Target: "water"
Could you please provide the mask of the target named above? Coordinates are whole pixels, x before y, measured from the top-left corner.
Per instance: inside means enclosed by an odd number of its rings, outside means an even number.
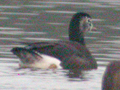
[[[120,56],[120,48],[119,44],[120,36],[119,37],[120,31],[120,0],[106,0],[108,1],[102,0],[80,0],[82,1],[76,0],[22,0],[5,0],[0,2],[0,57],[0,84],[0,90],[8,90],[6,89],[13,90],[101,90],[102,77],[107,64],[113,60],[119,60]],[[10,51],[12,47],[21,46],[25,46],[15,42],[25,41],[26,42],[47,41],[51,40],[68,39],[68,28],[70,20],[73,14],[79,11],[86,12],[90,14],[93,18],[93,22],[95,27],[97,27],[97,31],[87,32],[85,37],[86,39],[86,44],[90,51],[97,61],[99,66],[97,70],[85,71],[81,73],[71,73],[70,71],[61,69],[53,71],[53,70],[28,69],[18,69],[18,58],[11,53]]]

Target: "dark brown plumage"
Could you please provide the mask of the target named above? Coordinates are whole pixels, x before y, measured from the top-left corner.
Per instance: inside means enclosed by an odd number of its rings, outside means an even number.
[[[34,54],[34,52],[38,52],[37,53],[49,55],[59,59],[60,61],[61,59],[61,64],[64,69],[95,69],[97,68],[97,64],[95,59],[92,56],[90,52],[86,47],[84,39],[84,35],[86,31],[88,31],[92,30],[93,26],[92,24],[90,15],[89,15],[86,13],[80,13],[82,12],[74,14],[71,20],[69,28],[69,41],[65,41],[49,42],[40,42],[28,44],[28,46],[24,48],[25,49]],[[19,56],[18,53],[19,52],[22,50],[22,48],[16,47],[11,50],[15,55]]]
[[[120,90],[120,61],[114,61],[110,63],[107,67],[103,77],[102,90]]]

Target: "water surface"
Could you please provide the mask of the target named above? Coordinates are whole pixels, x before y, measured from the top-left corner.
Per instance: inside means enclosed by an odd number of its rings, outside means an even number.
[[[1,75],[0,82],[0,90],[8,90],[6,89],[13,90],[101,90],[102,77],[107,64],[111,61],[115,60],[119,60],[120,56],[120,45],[119,47],[120,41],[120,16],[120,0],[106,0],[108,1],[102,0],[80,0],[82,1],[76,0],[22,0],[5,0],[0,2],[0,57],[0,77]],[[87,32],[85,37],[86,39],[86,44],[90,51],[97,61],[99,66],[97,70],[86,71],[75,73],[69,72],[71,71],[60,69],[62,70],[57,70],[53,71],[53,70],[30,69],[18,69],[18,61],[20,60],[9,51],[14,47],[22,47],[25,45],[21,45],[17,42],[25,41],[23,42],[29,42],[57,40],[63,40],[68,39],[68,28],[70,20],[72,15],[77,12],[86,12],[90,14],[93,18],[93,22],[95,27],[97,27],[97,31]]]

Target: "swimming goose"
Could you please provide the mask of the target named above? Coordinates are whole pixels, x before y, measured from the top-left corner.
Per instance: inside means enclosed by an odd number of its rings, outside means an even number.
[[[120,90],[120,61],[114,61],[110,63],[107,67],[103,77],[102,90]]]
[[[45,56],[50,57],[48,58],[52,57],[52,59],[55,59],[50,61],[48,60],[49,61],[48,64],[47,61],[47,59],[44,63],[47,63],[47,64],[43,64],[46,65],[46,68],[51,67],[58,67],[62,66],[62,68],[67,69],[88,69],[95,69],[97,68],[97,64],[95,59],[92,56],[90,52],[87,48],[85,44],[84,38],[85,32],[90,31],[94,29],[92,22],[91,17],[89,14],[81,12],[74,14],[70,22],[69,29],[69,41],[65,41],[47,42],[41,42],[31,43],[27,44],[27,46],[23,48],[19,47],[16,47],[11,50],[13,53],[19,57],[21,62],[20,61],[20,66],[25,67],[37,67],[39,68],[41,64],[40,63],[44,61],[45,58],[46,60]],[[56,61],[58,62],[52,62],[53,61],[57,60]],[[33,63],[37,63],[37,65],[35,64]]]

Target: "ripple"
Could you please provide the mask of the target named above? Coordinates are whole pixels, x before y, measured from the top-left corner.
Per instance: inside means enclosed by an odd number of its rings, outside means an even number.
[[[120,51],[119,50],[117,51],[111,51],[111,53],[118,54],[120,55]]]
[[[0,52],[0,54],[11,54],[11,52]]]
[[[120,58],[120,54],[109,54],[106,56],[110,57],[117,58],[119,59]]]
[[[24,5],[23,7],[36,8],[54,8],[56,6],[52,5]]]
[[[112,29],[116,29],[120,30],[120,27],[114,26],[110,26],[108,27]]]
[[[96,58],[96,60],[97,60],[100,61],[98,60],[109,61],[117,60],[119,59],[111,58]]]
[[[87,2],[88,3],[80,2],[58,2],[60,1],[54,2],[56,1],[52,2],[53,1],[49,2],[50,1],[46,2],[38,1],[34,1],[32,2],[39,3],[52,4],[57,4],[61,5],[59,4],[64,5],[94,5],[95,3],[89,3]],[[97,4],[98,3],[96,3],[96,4]]]
[[[84,38],[89,39],[97,39],[97,37],[90,37],[92,36],[88,37],[88,36]]]
[[[23,28],[18,28],[6,27],[0,27],[1,30],[23,30]]]
[[[46,23],[48,24],[55,25],[65,25],[65,23],[57,23],[53,22],[55,23],[51,22]]]
[[[50,38],[52,39],[48,38],[33,38],[29,37],[31,38],[28,37],[27,38],[23,38],[23,39],[32,40],[38,40],[42,41],[40,40],[45,41],[56,41],[60,39],[54,39]]]
[[[119,50],[115,48],[111,48],[103,47],[104,50],[108,50],[115,51],[119,51]]]
[[[12,6],[0,5],[0,8],[16,8],[14,9],[18,8],[17,9],[22,7],[18,6]]]
[[[50,4],[54,5],[52,4],[59,5],[86,5],[94,7],[102,7],[100,8],[104,7],[103,8],[116,7],[114,6],[104,5],[97,3],[93,2],[95,3],[83,2],[62,2],[56,1],[58,2],[53,1],[55,2],[52,1],[48,2],[50,1],[46,2],[38,1],[32,1],[35,3],[41,3],[46,4]]]
[[[12,58],[0,58],[0,60],[6,60],[6,61],[10,60],[14,61],[19,60],[19,59],[14,58],[16,59]]]
[[[97,56],[104,56],[116,58],[120,58],[120,55],[118,54],[113,54],[115,53],[109,54],[104,54],[106,53],[100,54],[96,53],[98,54],[95,53],[92,55]]]
[[[9,17],[0,17],[1,20],[5,20],[10,18]]]
[[[1,34],[14,35],[30,35],[43,34],[41,35],[46,34],[48,33],[44,32],[31,32],[19,31],[0,31],[0,35]],[[3,39],[7,39],[5,38],[0,38]]]
[[[53,13],[59,13],[64,14],[62,13],[67,14],[72,14],[77,12],[73,11],[63,11],[51,10],[47,10],[44,12]]]
[[[120,36],[109,36],[115,38],[120,38]]]
[[[26,26],[31,26],[35,24],[25,23],[15,23],[15,25],[19,25]]]
[[[97,31],[91,31],[88,33],[96,33],[101,34],[103,32]]]
[[[21,17],[23,18],[20,17],[17,19],[22,20],[28,20],[30,19],[23,17],[25,18]]]
[[[105,19],[92,19],[92,21],[105,21]]]
[[[13,47],[23,47],[25,45],[15,45],[11,44],[13,45],[0,45],[0,47],[1,47],[0,50],[1,50],[1,48],[2,48]],[[18,43],[17,41],[16,43]],[[9,50],[10,48],[8,50],[9,52]],[[15,43],[15,42],[14,41],[14,43]],[[7,50],[6,50],[6,51],[7,51]]]
[[[30,16],[31,15],[32,16],[39,15],[39,13],[24,13],[12,12],[1,12],[1,14],[10,15],[26,15]]]
[[[25,32],[23,33],[30,34],[47,34],[47,32]]]
[[[19,35],[25,33],[22,31],[0,31],[0,34],[4,34],[15,35]]]
[[[0,38],[0,40],[18,40],[15,38]]]
[[[100,42],[111,43],[113,43],[120,44],[120,41],[118,40],[109,40],[111,41],[107,40],[109,41],[98,41]]]
[[[15,40],[13,41],[18,41],[18,39],[14,38],[0,38],[0,40],[13,40],[11,41]]]
[[[111,3],[115,2],[118,3],[120,1],[118,0],[98,0],[98,2],[110,2],[108,3],[112,2]],[[97,0],[93,0],[91,1],[95,1]]]

